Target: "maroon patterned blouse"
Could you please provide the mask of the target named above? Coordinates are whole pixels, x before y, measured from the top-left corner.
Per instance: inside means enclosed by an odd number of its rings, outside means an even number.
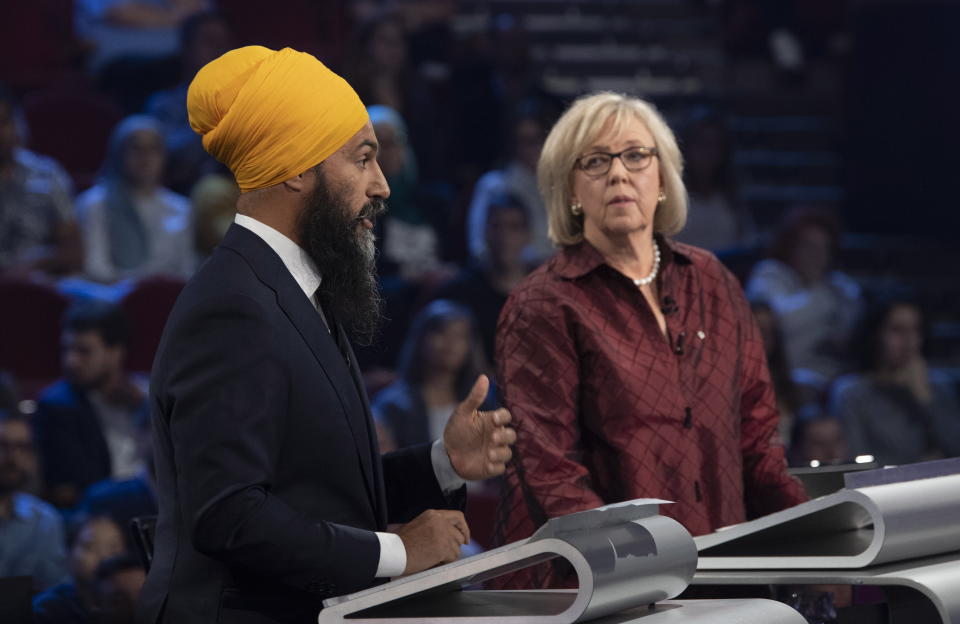
[[[665,337],[644,297],[631,280],[605,263],[600,253],[587,242],[562,249],[514,290],[500,316],[497,334],[498,376],[519,435],[505,478],[505,495],[498,514],[497,537],[502,544],[526,538],[547,518],[630,499],[648,497],[675,501],[660,508],[696,536],[806,501],[802,485],[787,474],[783,447],[776,435],[778,414],[761,338],[737,280],[710,252],[657,237],[663,259],[657,285],[670,338]],[[563,584],[563,578],[513,578],[529,587]]]

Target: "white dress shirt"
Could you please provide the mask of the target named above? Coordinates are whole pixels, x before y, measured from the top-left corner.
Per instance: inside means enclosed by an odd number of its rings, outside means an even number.
[[[286,236],[273,228],[247,215],[237,214],[234,222],[251,231],[267,243],[280,258],[284,265],[301,288],[307,298],[317,309],[326,324],[322,311],[314,299],[314,295],[321,282],[321,276],[314,262],[302,248]],[[401,575],[406,567],[406,552],[402,541],[398,535],[391,533],[375,532],[380,544],[380,557],[375,577],[381,578]],[[443,445],[441,438],[433,443],[431,450],[431,459],[438,482],[444,492],[449,493],[461,487],[466,482],[455,472]]]

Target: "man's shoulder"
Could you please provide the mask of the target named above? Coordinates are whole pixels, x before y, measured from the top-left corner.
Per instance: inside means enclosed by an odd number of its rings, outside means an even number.
[[[871,380],[869,376],[861,373],[849,373],[837,377],[832,383],[829,389],[830,393],[830,397],[832,401],[858,403],[867,398],[876,394],[877,390],[876,384]]]
[[[192,302],[204,300],[209,302],[243,296],[253,299],[264,299],[272,292],[259,278],[249,260],[230,247],[220,246],[213,253],[201,266],[188,281],[180,298]]]
[[[44,591],[33,598],[34,621],[40,624],[46,623],[69,624],[79,624],[93,621],[91,616],[87,612],[82,603],[76,587],[73,583],[62,583]]]
[[[46,502],[30,494],[23,492],[19,492],[14,495],[13,502],[15,515],[23,519],[27,519],[33,521],[39,525],[48,527],[51,531],[59,531],[62,525],[62,521],[59,514],[53,506]],[[42,539],[48,539],[49,535],[42,535]]]
[[[260,326],[266,334],[278,315],[282,314],[275,290],[259,278],[256,271],[247,259],[233,249],[220,246],[189,280],[178,298],[168,318],[164,336],[175,336],[178,343],[183,344],[183,339],[193,343],[211,336],[211,332],[219,334],[220,340],[236,327],[248,333],[253,326]]]
[[[42,406],[51,407],[78,407],[81,400],[81,394],[65,379],[60,379],[43,390],[39,398],[39,402]]]
[[[373,404],[373,408],[377,410],[398,409],[404,410],[411,409],[413,401],[413,389],[406,381],[399,379],[382,390],[374,397]]]

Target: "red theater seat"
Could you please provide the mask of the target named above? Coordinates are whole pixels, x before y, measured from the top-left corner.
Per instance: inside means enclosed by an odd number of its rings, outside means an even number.
[[[131,338],[127,356],[126,367],[128,371],[149,372],[168,316],[185,283],[179,279],[164,277],[153,277],[142,280],[120,303],[127,317],[131,332]]]
[[[60,332],[62,317],[69,303],[67,298],[48,285],[22,280],[0,280],[0,369],[12,373],[23,398],[34,398],[40,390],[60,376]]]

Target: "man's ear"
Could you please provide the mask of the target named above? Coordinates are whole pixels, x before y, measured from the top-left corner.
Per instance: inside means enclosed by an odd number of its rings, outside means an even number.
[[[283,182],[283,186],[287,191],[298,193],[305,192],[308,188],[309,181],[308,177],[313,175],[309,169]]]

